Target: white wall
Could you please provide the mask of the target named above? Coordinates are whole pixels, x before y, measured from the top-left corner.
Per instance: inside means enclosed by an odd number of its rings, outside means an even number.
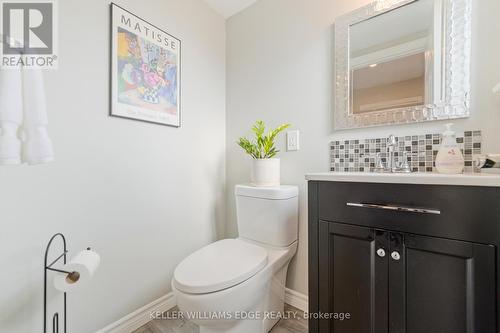
[[[439,122],[401,126],[334,132],[332,119],[333,107],[333,24],[335,17],[366,4],[369,0],[262,0],[227,21],[227,117],[227,213],[228,233],[233,235],[237,232],[232,188],[235,184],[249,180],[249,162],[234,142],[239,136],[246,133],[255,119],[262,119],[272,126],[288,121],[301,131],[301,151],[282,154],[282,182],[300,185],[300,205],[299,252],[291,267],[288,279],[288,287],[307,294],[307,206],[305,172],[329,171],[328,142],[333,139],[388,136],[391,132],[396,135],[434,131],[442,132],[443,122]],[[500,2],[496,0],[473,1],[472,116],[468,119],[455,121],[458,130],[473,129],[483,129],[485,151],[500,151],[500,96],[494,97],[490,91],[495,82],[500,81],[500,44],[493,42],[500,37],[500,25],[496,13],[500,12]]]
[[[118,4],[182,39],[182,127],[178,129],[157,125],[108,117],[109,33],[109,2],[100,0],[59,0],[60,69],[47,72],[45,76],[50,122],[49,130],[56,147],[57,161],[48,165],[32,167],[1,167],[0,175],[0,332],[17,333],[42,332],[43,251],[50,236],[57,231],[67,235],[71,255],[89,245],[102,255],[102,264],[91,284],[69,296],[69,331],[76,333],[94,332],[170,291],[170,281],[175,265],[187,255],[224,234],[225,148],[225,21],[200,0],[120,0]],[[51,292],[51,304],[61,298]]]

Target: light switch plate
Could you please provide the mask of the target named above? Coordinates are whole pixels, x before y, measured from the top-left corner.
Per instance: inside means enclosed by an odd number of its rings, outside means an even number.
[[[298,130],[294,130],[292,131],[288,131],[287,134],[287,151],[295,151],[299,150],[299,132]]]

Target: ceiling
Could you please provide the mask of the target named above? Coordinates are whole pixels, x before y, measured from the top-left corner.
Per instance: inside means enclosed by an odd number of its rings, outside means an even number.
[[[434,22],[434,10],[435,0],[424,0],[411,3],[361,22],[350,26],[349,32],[350,36],[350,52],[357,52],[364,49],[375,49],[378,45],[387,47],[391,42],[398,41],[411,40],[418,36],[419,37],[427,36],[432,29]]]
[[[212,8],[227,19],[228,18],[236,14],[249,6],[259,0],[205,0]]]
[[[387,85],[394,83],[420,78],[425,76],[425,56],[423,52],[415,55],[408,56],[383,63],[378,64],[376,67],[366,67],[354,71],[353,78],[354,89],[357,90]]]

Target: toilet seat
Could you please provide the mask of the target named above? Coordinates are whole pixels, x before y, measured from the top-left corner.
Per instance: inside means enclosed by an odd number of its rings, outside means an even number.
[[[250,278],[260,271],[267,263],[267,252],[264,248],[239,239],[224,239],[208,245],[195,252],[183,260],[177,267],[174,273],[173,283],[176,288],[183,292],[195,294],[204,294],[219,291],[236,285]]]

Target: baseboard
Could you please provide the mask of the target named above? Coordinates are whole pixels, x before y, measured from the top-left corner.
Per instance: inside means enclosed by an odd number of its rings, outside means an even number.
[[[286,288],[285,293],[285,303],[286,303],[302,311],[307,312],[308,310],[308,298],[307,296],[303,294],[288,288]]]
[[[156,311],[163,312],[168,310],[176,306],[175,295],[171,292],[131,313],[115,322],[97,331],[96,333],[130,333],[151,321],[151,313]]]
[[[115,322],[97,331],[96,333],[130,333],[148,323],[151,319],[150,313],[160,311],[161,312],[166,311],[176,306],[176,302],[173,293],[169,293],[131,313]],[[285,293],[285,303],[286,303],[302,311],[307,312],[308,310],[308,297],[305,295],[291,289],[286,288]]]

